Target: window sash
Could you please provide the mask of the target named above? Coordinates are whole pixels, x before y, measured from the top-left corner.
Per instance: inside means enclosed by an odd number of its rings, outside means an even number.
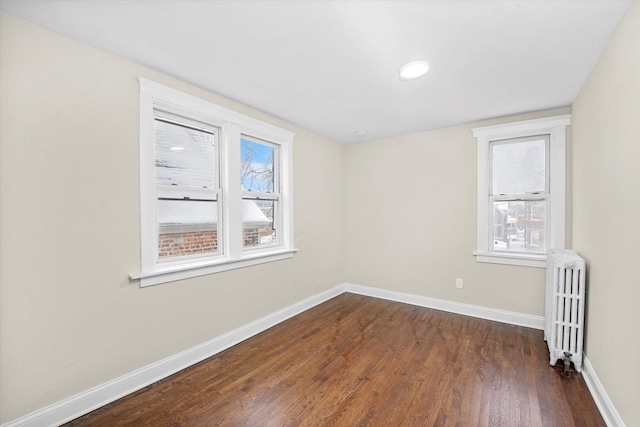
[[[186,118],[179,115],[170,113],[164,110],[154,109],[154,127],[155,121],[159,121],[170,124],[198,131],[212,135],[214,141],[213,144],[212,176],[213,180],[211,187],[206,187],[214,189],[220,190],[221,184],[221,160],[219,147],[220,145],[220,130],[218,127],[195,120]],[[156,148],[156,135],[154,129],[154,148]],[[192,186],[182,186],[192,188],[203,188]],[[156,186],[161,187],[161,185],[156,184]]]
[[[283,242],[282,229],[283,231],[283,211],[281,207],[281,193],[263,193],[259,192],[243,191],[242,194],[242,200],[248,200],[256,202],[263,201],[270,201],[274,202],[273,223],[273,227],[276,231],[276,239],[272,244],[247,247],[243,246],[242,251],[258,251],[267,248],[282,246]]]
[[[194,189],[193,187],[171,186],[157,186],[157,198],[158,202],[163,201],[208,202],[215,203],[216,214],[215,219],[216,244],[217,250],[214,252],[203,252],[195,254],[183,255],[178,255],[161,257],[159,253],[160,250],[158,242],[155,246],[155,259],[158,264],[162,264],[200,258],[214,258],[224,256],[224,236],[222,230],[223,219],[222,214],[223,206],[221,200],[221,189]],[[188,223],[180,224],[164,225],[159,221],[160,211],[158,206],[156,223],[158,228],[156,232],[159,242],[161,235],[171,233],[161,233],[162,229],[166,229],[182,230],[181,233],[194,232],[204,232],[206,227],[203,225],[198,226]]]
[[[243,139],[256,144],[263,145],[273,150],[273,187],[271,192],[266,192],[244,191],[242,192],[253,193],[269,194],[276,193],[280,194],[282,190],[281,185],[282,180],[281,179],[280,166],[281,162],[280,157],[280,146],[266,140],[245,134],[241,134],[241,141]],[[241,163],[243,160],[241,157]]]
[[[272,223],[272,227],[275,231],[275,240],[268,244],[259,244],[255,246],[245,246],[243,241],[242,251],[257,251],[282,246],[283,242],[282,233],[283,216],[280,201],[279,195],[272,195],[268,197],[255,197],[245,196],[243,192],[243,201],[251,201],[256,202],[265,201],[269,201],[273,202]],[[245,226],[243,221],[243,239]],[[254,193],[248,192],[252,194]]]
[[[487,223],[488,234],[487,236],[488,240],[487,245],[489,253],[511,254],[532,255],[544,255],[548,249],[548,242],[550,242],[550,232],[549,221],[551,209],[550,208],[550,199],[549,195],[543,194],[537,194],[533,195],[525,194],[518,197],[503,196],[505,195],[495,196],[490,196],[489,199],[488,225]],[[544,230],[545,251],[529,251],[501,250],[495,249],[493,243],[495,239],[495,215],[494,202],[521,202],[533,201],[545,201]],[[525,206],[525,216],[526,214],[526,204]]]
[[[538,192],[529,192],[524,194],[549,194],[550,190],[550,139],[550,134],[540,134],[542,135],[537,135],[505,139],[498,139],[489,141],[489,196],[509,195],[513,195],[518,193],[510,193],[494,194],[494,164],[493,147],[501,145],[506,145],[524,143],[532,141],[545,140],[545,187],[544,191]]]

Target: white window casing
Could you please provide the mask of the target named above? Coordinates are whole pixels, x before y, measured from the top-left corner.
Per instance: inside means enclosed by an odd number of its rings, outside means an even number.
[[[493,200],[500,200],[501,196],[491,195],[491,176],[492,170],[490,149],[492,142],[538,136],[548,136],[548,144],[546,169],[548,190],[544,193],[520,196],[519,200],[545,200],[546,206],[545,213],[546,217],[545,232],[546,252],[553,249],[565,249],[565,201],[566,127],[570,125],[570,115],[557,116],[482,127],[471,129],[477,141],[478,176],[477,181],[477,247],[474,253],[478,262],[483,262],[546,268],[547,253],[508,252],[493,250]]]
[[[140,77],[140,160],[141,272],[128,275],[131,280],[139,280],[142,287],[290,258],[295,253],[293,236],[292,163],[292,146],[294,133],[149,80]],[[155,178],[155,164],[156,160],[154,126],[156,118],[181,117],[189,123],[202,123],[207,129],[215,129],[216,184],[212,190],[191,190],[201,191],[217,202],[217,253],[193,257],[179,257],[160,260],[158,254],[158,195],[162,192],[178,191],[178,188],[164,188],[157,186]],[[265,141],[277,148],[278,175],[278,238],[276,243],[265,247],[255,248],[250,251],[244,250],[242,241],[243,195],[240,178],[240,140],[243,135]]]

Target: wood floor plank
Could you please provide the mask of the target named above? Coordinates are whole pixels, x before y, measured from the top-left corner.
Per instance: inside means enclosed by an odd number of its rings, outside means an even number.
[[[415,426],[576,426],[597,427],[605,425],[580,374],[562,376],[560,367],[549,367],[547,350],[541,331],[352,294],[343,294],[204,361],[71,422],[67,426]]]

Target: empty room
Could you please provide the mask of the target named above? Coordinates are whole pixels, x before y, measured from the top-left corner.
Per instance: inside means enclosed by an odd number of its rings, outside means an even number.
[[[0,0],[0,426],[64,426],[640,426],[640,273],[640,0],[324,1]]]

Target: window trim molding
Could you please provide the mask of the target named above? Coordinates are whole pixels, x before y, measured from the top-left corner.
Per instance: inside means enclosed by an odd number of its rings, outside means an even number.
[[[140,162],[140,201],[141,271],[129,275],[130,280],[140,280],[140,287],[149,286],[289,258],[297,251],[294,247],[292,184],[292,147],[295,133],[144,78],[139,77]],[[240,184],[235,185],[228,179],[222,179],[221,185],[222,191],[222,254],[186,260],[165,260],[158,262],[155,248],[158,244],[155,173],[154,165],[155,153],[153,124],[157,111],[183,116],[220,128],[219,144],[220,174],[225,177],[240,176],[240,136],[245,135],[267,141],[278,146],[280,153],[280,174],[282,221],[281,240],[279,245],[247,251],[243,250],[242,241],[235,242],[230,236],[242,235],[242,221],[229,221],[228,218],[242,218],[242,194]]]
[[[563,249],[565,245],[566,178],[566,132],[571,120],[571,114],[562,115],[474,128],[470,129],[477,141],[477,248],[474,252],[477,262],[483,262],[545,268],[547,256],[543,255],[491,251],[489,243],[489,233],[491,228],[489,208],[491,171],[490,162],[490,143],[493,141],[547,134],[549,135],[549,194],[547,199],[549,214],[547,251],[554,249]]]

